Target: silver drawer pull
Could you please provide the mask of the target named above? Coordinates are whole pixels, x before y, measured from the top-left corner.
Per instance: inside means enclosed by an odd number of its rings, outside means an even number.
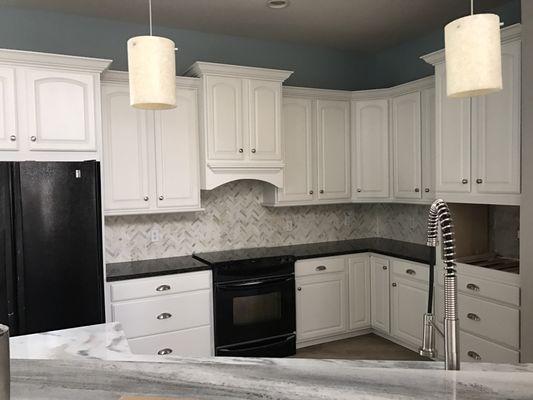
[[[470,290],[478,292],[480,289],[481,288],[477,285],[472,283],[470,283],[466,285],[466,288]]]
[[[407,269],[405,272],[410,275],[416,275],[416,271],[412,269]]]
[[[172,317],[172,314],[168,313],[163,313],[159,314],[156,318],[159,320],[163,320],[168,319]]]
[[[467,318],[473,321],[480,321],[481,319],[477,314],[473,313],[468,313],[467,316]]]
[[[172,288],[168,285],[161,285],[156,288],[157,293],[158,292],[161,292],[170,290]]]
[[[477,361],[480,361],[482,359],[480,355],[474,351],[468,351],[467,353],[468,357],[469,357]]]
[[[323,271],[327,269],[326,266],[322,265],[316,267],[316,271]]]
[[[172,349],[168,348],[165,348],[160,350],[156,353],[159,355],[167,355],[172,353],[173,352]]]

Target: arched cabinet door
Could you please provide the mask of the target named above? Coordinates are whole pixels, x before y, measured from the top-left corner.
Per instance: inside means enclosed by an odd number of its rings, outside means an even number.
[[[30,150],[37,151],[96,151],[95,81],[95,77],[91,74],[82,74],[66,72],[26,69],[24,72],[26,119],[26,132]]]

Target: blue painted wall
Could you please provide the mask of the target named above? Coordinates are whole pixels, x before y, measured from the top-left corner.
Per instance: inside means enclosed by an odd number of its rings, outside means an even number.
[[[251,39],[193,31],[154,27],[154,34],[161,35],[173,39],[179,49],[177,61],[178,73],[185,70],[196,61],[206,61],[271,68],[286,69],[296,71],[287,83],[291,85],[337,89],[365,87],[368,83],[364,73],[368,68],[369,57],[356,53],[312,46],[297,45],[281,42]],[[0,48],[6,48],[67,54],[114,59],[112,69],[127,70],[126,42],[130,37],[148,33],[145,25],[34,10],[0,7]]]

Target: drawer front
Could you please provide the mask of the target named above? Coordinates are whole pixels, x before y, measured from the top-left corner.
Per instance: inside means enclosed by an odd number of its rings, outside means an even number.
[[[185,293],[153,299],[146,299],[112,304],[113,320],[122,324],[125,333],[128,338],[134,338],[142,336],[151,335],[196,327],[210,324],[211,306],[211,292],[207,290]]]
[[[519,348],[519,310],[469,296],[459,294],[458,299],[459,318],[460,320],[459,325],[461,329],[477,335],[479,335],[514,348]],[[436,297],[435,310],[438,322],[442,323],[444,317],[443,290],[439,287],[436,292]]]
[[[139,338],[128,340],[131,351],[135,354],[145,354],[166,356],[205,357],[212,356],[211,329],[210,325],[201,327]]]
[[[342,257],[320,258],[297,261],[295,265],[295,275],[300,276],[329,273],[334,272],[344,272],[346,263],[346,257]]]
[[[404,278],[427,282],[429,277],[429,266],[400,260],[392,259],[392,273]]]
[[[504,347],[465,332],[461,332],[460,337],[460,359],[465,362],[477,362],[500,363],[509,363],[513,364],[519,362],[519,352],[508,349]]]
[[[174,294],[203,289],[209,289],[211,286],[211,271],[196,272],[141,279],[135,279],[122,282],[112,283],[110,285],[111,300],[112,302],[160,296]]]

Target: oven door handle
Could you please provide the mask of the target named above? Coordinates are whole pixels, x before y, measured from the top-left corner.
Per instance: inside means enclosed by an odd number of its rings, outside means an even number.
[[[271,284],[285,282],[289,282],[294,280],[294,277],[282,277],[284,278],[264,279],[255,281],[238,283],[222,284],[217,284],[216,287],[223,289],[247,289],[251,287],[259,286],[265,284]]]

